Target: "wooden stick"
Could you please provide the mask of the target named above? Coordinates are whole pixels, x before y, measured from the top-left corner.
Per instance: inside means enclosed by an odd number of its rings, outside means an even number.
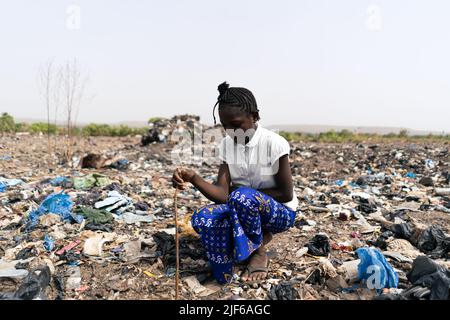
[[[177,197],[178,189],[175,189],[174,196],[174,202],[175,222],[175,235],[176,255],[176,263],[175,284],[176,290],[175,295],[175,299],[178,300],[179,296],[179,245],[178,224],[177,203]]]

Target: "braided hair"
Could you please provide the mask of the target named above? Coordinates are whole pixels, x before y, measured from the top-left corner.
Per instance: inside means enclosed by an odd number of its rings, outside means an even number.
[[[213,112],[214,124],[216,124],[216,118],[214,114],[215,109],[218,104],[219,106],[219,110],[223,108],[230,107],[240,107],[244,111],[249,114],[255,114],[256,120],[260,120],[259,114],[259,110],[254,96],[251,91],[245,88],[237,87],[229,87],[229,83],[224,82],[218,86],[219,95],[216,104],[214,105]]]

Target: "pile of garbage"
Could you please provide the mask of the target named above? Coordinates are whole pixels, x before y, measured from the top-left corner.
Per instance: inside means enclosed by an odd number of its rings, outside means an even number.
[[[450,282],[450,236],[450,177],[448,144],[325,144],[293,143],[290,158],[296,193],[299,199],[300,207],[294,227],[284,233],[276,234],[267,249],[271,262],[268,278],[257,283],[245,283],[239,278],[245,264],[236,264],[236,274],[230,284],[221,286],[214,281],[200,240],[190,225],[190,217],[195,209],[210,202],[191,187],[178,192],[178,213],[180,217],[180,245],[181,297],[185,299],[251,299],[356,300],[379,299],[401,300],[410,299],[448,299]],[[69,167],[60,164],[49,170],[44,161],[47,155],[47,141],[44,136],[1,137],[0,184],[0,299],[173,299],[175,295],[175,235],[173,191],[171,177],[176,165],[170,161],[171,144],[159,143],[143,146],[138,138],[90,138],[78,143],[73,153],[79,166]],[[209,182],[217,177],[217,165],[200,164],[194,169]]]
[[[173,131],[178,131],[182,132],[188,129],[192,134],[194,131],[194,126],[201,126],[200,121],[200,117],[195,115],[184,114],[186,115],[178,115],[174,116],[170,119],[163,118],[159,118],[152,120],[149,124],[149,129],[148,133],[141,138],[141,144],[144,146],[153,143],[168,143],[173,142],[171,138]]]

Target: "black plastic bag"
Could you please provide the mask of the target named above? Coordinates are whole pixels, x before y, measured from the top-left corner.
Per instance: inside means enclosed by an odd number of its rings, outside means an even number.
[[[388,230],[380,234],[380,236],[374,241],[370,241],[370,244],[379,248],[383,250],[386,250],[387,248],[387,240],[395,234],[392,231]]]
[[[295,282],[287,281],[283,281],[271,288],[270,292],[268,294],[268,298],[271,300],[294,300],[299,298],[299,296],[298,291],[292,285],[296,283]]]
[[[394,224],[392,227],[393,231],[397,237],[402,239],[409,240],[410,240],[414,232],[414,228],[408,223],[402,223],[400,224]]]
[[[45,289],[49,285],[51,276],[49,267],[47,266],[37,268],[29,273],[25,280],[19,287],[15,293],[13,298],[24,300],[31,300],[39,296]],[[39,274],[36,273],[39,272]]]
[[[310,241],[307,245],[308,249],[308,253],[315,256],[327,256],[330,252],[330,245],[328,236],[319,234],[312,239]]]
[[[414,261],[411,269],[407,276],[408,280],[414,285],[428,288],[431,291],[430,296],[430,300],[445,300],[449,299],[450,281],[450,271],[435,262],[426,256],[419,256]]]
[[[447,256],[450,251],[450,237],[447,237],[443,230],[439,227],[433,225],[425,230],[421,233],[418,239],[417,246],[422,252],[429,254],[434,259],[443,257]]]
[[[176,261],[175,237],[162,231],[153,234],[153,238],[157,246],[157,252],[159,252],[159,255],[163,257],[163,262],[165,266],[175,265]],[[203,259],[205,255],[205,249],[201,246],[199,246],[199,242],[194,239],[185,238],[181,238],[179,243],[180,251],[180,259],[188,257],[192,258],[194,260]]]

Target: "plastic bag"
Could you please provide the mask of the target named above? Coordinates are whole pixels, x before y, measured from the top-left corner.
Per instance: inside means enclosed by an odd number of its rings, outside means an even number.
[[[327,256],[330,252],[330,245],[328,236],[320,234],[318,234],[312,239],[310,241],[307,245],[308,249],[308,253],[315,256]]]
[[[390,264],[386,260],[382,253],[378,249],[367,247],[360,248],[355,251],[361,261],[358,266],[358,276],[360,280],[365,280],[369,289],[377,289],[377,292],[381,292],[383,288],[396,288],[399,280],[398,275]]]
[[[60,215],[63,220],[70,221],[74,221],[80,224],[83,220],[83,217],[72,213],[71,211],[73,203],[70,199],[69,195],[62,192],[61,193],[49,195],[42,203],[39,208],[31,212],[28,217],[28,221],[26,229],[28,230],[34,227],[39,221],[39,217],[51,213]]]

